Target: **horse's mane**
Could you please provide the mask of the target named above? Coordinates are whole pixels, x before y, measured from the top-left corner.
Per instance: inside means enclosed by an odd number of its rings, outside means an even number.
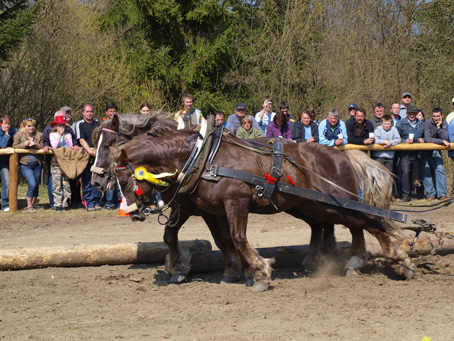
[[[140,129],[149,127],[154,124],[157,120],[168,123],[176,127],[176,123],[173,118],[174,114],[167,114],[161,111],[153,111],[146,115],[138,114],[126,114],[118,115],[119,121],[119,132],[124,135],[131,135],[136,129]],[[103,121],[100,126],[94,129],[92,135],[92,139],[94,146],[98,143],[102,128],[109,126],[112,120],[108,119],[110,120]]]

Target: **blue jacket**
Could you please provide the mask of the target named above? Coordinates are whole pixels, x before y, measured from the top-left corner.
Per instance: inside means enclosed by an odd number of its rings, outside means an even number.
[[[338,134],[342,133],[344,142],[344,144],[348,144],[348,138],[345,123],[340,120],[334,128],[330,128],[330,125],[327,118],[320,123],[318,131],[319,135],[319,143],[324,144],[330,146],[334,146],[336,141]]]
[[[8,132],[8,135],[6,135],[4,131],[0,129],[0,148],[2,148],[11,147],[13,143],[14,135],[17,133],[18,129],[11,127]]]
[[[454,142],[454,119],[452,120],[451,120],[448,126],[449,143],[450,142]],[[449,150],[448,152],[448,156],[450,157],[454,157],[454,150]]]
[[[419,138],[424,138],[424,122],[420,121],[417,118],[416,121],[417,121],[415,127],[411,127],[408,117],[406,117],[397,122],[396,127],[398,131],[401,138],[401,143],[406,143],[406,141],[409,137],[409,134],[412,133],[415,135],[413,140],[415,144]],[[403,151],[399,153],[401,156],[405,156],[419,154],[417,151]]]

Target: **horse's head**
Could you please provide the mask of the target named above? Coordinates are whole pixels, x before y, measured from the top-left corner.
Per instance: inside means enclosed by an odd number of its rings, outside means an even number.
[[[99,190],[103,191],[110,187],[116,186],[116,182],[109,170],[110,161],[112,152],[117,146],[117,142],[120,124],[118,115],[114,115],[113,118],[102,123],[102,125],[93,132],[93,141],[97,146],[97,154],[93,165],[91,169],[92,173],[92,185]],[[108,186],[109,182],[111,186]]]

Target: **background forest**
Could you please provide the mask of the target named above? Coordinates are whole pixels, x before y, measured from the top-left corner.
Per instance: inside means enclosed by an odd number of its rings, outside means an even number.
[[[402,92],[409,91],[413,96],[413,103],[427,113],[435,106],[440,106],[449,114],[454,90],[451,84],[454,74],[454,0],[322,0],[318,1],[288,0],[243,1],[239,0],[121,0],[82,1],[78,0],[0,1],[0,114],[10,114],[16,127],[24,117],[36,118],[40,129],[47,125],[56,110],[65,105],[72,106],[78,115],[83,102],[93,102],[98,117],[103,116],[106,102],[115,101],[122,113],[138,112],[140,103],[147,101],[156,109],[167,111],[178,110],[182,93],[194,93],[196,106],[206,115],[220,109],[231,115],[236,102],[245,102],[252,115],[261,108],[261,97],[271,95],[276,104],[284,99],[289,102],[291,112],[296,115],[305,105],[313,105],[319,118],[325,116],[329,109],[337,108],[344,117],[351,101],[365,107],[370,115],[373,104],[379,101],[389,107],[392,102],[400,100]]]

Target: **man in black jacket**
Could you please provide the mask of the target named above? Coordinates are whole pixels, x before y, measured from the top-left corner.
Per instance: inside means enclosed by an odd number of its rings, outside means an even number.
[[[371,122],[365,118],[366,116],[366,111],[362,108],[358,108],[355,113],[355,120],[348,120],[346,124],[346,128],[348,137],[348,142],[352,144],[365,145],[369,145],[374,143],[374,138],[373,134],[374,132],[374,128]]]

